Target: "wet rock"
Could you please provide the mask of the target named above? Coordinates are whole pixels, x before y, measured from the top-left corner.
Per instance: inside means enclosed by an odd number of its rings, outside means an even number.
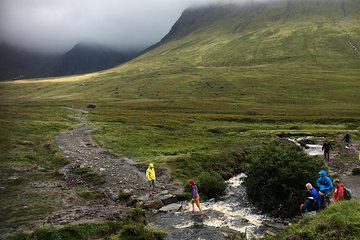
[[[182,203],[173,203],[168,205],[167,205],[159,209],[159,211],[166,212],[176,212],[180,210],[182,206]]]
[[[286,228],[286,226],[285,225],[281,223],[273,222],[267,220],[263,220],[265,221],[262,221],[262,224],[268,227],[270,227],[276,230],[282,230]]]
[[[164,203],[160,200],[152,200],[154,201],[149,201],[145,203],[144,208],[149,209],[159,209],[163,207],[164,205]]]
[[[204,226],[203,220],[203,216],[201,215],[193,215],[192,218],[194,222],[193,227],[199,229],[203,228]]]
[[[166,194],[168,195],[160,196],[160,200],[162,201],[164,205],[168,205],[174,203],[176,203],[178,201],[177,197],[171,194]]]
[[[165,190],[164,190],[160,192],[160,194],[165,195],[169,193],[169,191]]]

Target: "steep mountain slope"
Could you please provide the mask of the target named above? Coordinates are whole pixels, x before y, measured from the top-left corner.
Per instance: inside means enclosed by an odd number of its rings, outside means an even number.
[[[0,80],[17,79],[23,79],[41,77],[52,77],[93,72],[113,67],[129,60],[133,54],[129,52],[130,56],[127,56],[116,50],[110,49],[103,46],[92,44],[80,43],[76,45],[70,50],[64,54],[60,54],[55,56],[34,53],[27,51],[18,49],[8,44],[2,43],[4,44],[0,44]]]
[[[114,50],[99,46],[81,43],[74,46],[71,50],[64,54],[61,58],[56,61],[53,72],[53,76],[73,75],[74,74],[85,73],[97,71],[112,67],[129,60],[129,58],[121,53]]]
[[[21,79],[21,78],[34,76],[38,69],[49,62],[53,61],[59,56],[44,55],[16,48],[10,45],[0,41],[0,80],[13,79]]]
[[[351,66],[359,66],[360,53],[358,47],[360,41],[359,18],[360,2],[352,0],[289,0],[276,2],[269,4],[262,3],[242,5],[228,5],[186,10],[172,28],[168,35],[164,37],[161,43],[167,43],[174,40],[181,40],[181,42],[174,42],[166,49],[170,56],[172,50],[178,55],[188,56],[189,49],[196,56],[201,56],[201,60],[194,62],[196,64],[211,66],[236,66],[285,63],[289,62],[308,65],[320,65],[324,67]]]

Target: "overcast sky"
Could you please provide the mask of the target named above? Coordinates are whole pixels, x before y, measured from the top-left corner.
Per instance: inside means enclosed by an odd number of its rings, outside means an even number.
[[[218,0],[0,0],[0,39],[25,48],[43,51],[67,51],[79,42],[95,42],[120,49],[135,48],[145,48],[161,40],[169,31],[171,27],[179,17],[184,9],[193,4],[206,4],[220,1]],[[254,0],[220,0],[224,2],[241,2]]]

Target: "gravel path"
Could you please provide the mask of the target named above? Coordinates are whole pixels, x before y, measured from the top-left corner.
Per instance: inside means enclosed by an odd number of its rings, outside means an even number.
[[[360,159],[354,160],[346,160],[338,161],[333,159],[339,156],[355,156],[357,159],[359,155],[360,143],[359,141],[351,141],[351,145],[349,148],[341,147],[338,151],[334,151],[330,156],[330,161],[327,165],[329,169],[329,174],[336,174],[340,180],[344,185],[346,187],[351,190],[353,199],[360,199],[360,175],[352,175],[352,170],[355,168],[360,168]],[[338,140],[341,141],[341,135]]]
[[[59,171],[68,181],[68,183],[74,187],[87,186],[101,193],[103,197],[100,199],[81,204],[76,200],[76,196],[66,196],[60,201],[64,203],[65,209],[54,213],[45,220],[45,223],[56,224],[62,224],[92,221],[96,221],[100,219],[115,219],[120,217],[129,210],[125,202],[117,201],[119,191],[129,194],[133,204],[138,204],[137,206],[148,208],[159,208],[176,200],[173,194],[180,193],[183,189],[179,186],[171,183],[168,176],[164,170],[155,167],[157,175],[157,194],[149,198],[147,189],[148,185],[145,175],[146,166],[142,164],[138,164],[128,158],[117,156],[98,146],[91,136],[92,132],[98,128],[95,126],[88,126],[86,118],[84,116],[87,112],[83,110],[68,108],[74,111],[74,115],[68,116],[79,121],[79,126],[69,131],[58,134],[55,138],[55,142],[66,158],[70,159],[72,162]],[[86,167],[90,169],[94,172],[104,177],[104,183],[95,186],[87,183],[78,176],[74,175],[71,170],[77,167]]]

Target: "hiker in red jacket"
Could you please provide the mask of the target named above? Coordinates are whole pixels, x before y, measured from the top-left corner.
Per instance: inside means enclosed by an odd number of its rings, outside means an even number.
[[[342,183],[341,184],[339,179],[335,179],[333,182],[333,183],[335,187],[335,189],[333,195],[333,200],[335,201],[339,201],[344,199],[344,187]]]

